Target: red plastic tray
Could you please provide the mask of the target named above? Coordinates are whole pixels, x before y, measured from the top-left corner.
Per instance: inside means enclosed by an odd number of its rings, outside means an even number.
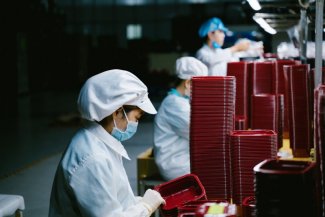
[[[161,212],[163,216],[168,216],[172,215],[176,216],[178,207],[179,207],[185,203],[193,201],[202,199],[206,199],[206,193],[204,188],[199,179],[196,175],[192,174],[188,174],[183,176],[182,176],[167,182],[163,183],[159,185],[155,186],[154,190],[158,191],[165,200],[166,204],[161,207]]]
[[[242,202],[242,213],[243,217],[253,217],[257,216],[255,214],[255,202],[256,204],[255,197],[253,196],[248,196],[250,197],[245,197]]]

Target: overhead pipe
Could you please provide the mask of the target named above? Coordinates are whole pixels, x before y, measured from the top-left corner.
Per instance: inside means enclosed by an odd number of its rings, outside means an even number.
[[[324,0],[317,0],[316,3],[316,20],[315,29],[316,33],[315,42],[315,87],[317,87],[320,83],[321,85],[322,77],[321,71],[322,67],[322,56],[323,28],[323,16]]]
[[[299,49],[300,59],[303,64],[306,64],[307,62],[307,52],[308,30],[307,13],[306,9],[302,8],[300,11],[300,15],[299,30]]]

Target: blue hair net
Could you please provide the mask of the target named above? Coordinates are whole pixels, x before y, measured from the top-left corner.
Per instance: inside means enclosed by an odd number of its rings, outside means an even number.
[[[219,18],[213,17],[203,23],[200,27],[198,32],[200,37],[202,38],[206,36],[207,36],[208,33],[213,31],[220,30],[224,32],[228,32],[229,30],[225,27],[223,23]]]

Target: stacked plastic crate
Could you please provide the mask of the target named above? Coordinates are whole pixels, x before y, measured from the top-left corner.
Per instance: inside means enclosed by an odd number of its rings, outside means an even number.
[[[231,197],[231,164],[229,137],[230,131],[234,129],[235,101],[235,77],[231,76],[220,77],[218,76],[209,76],[207,77],[196,77],[192,78],[190,129],[190,156],[191,172],[197,175],[200,179],[205,188],[208,199],[226,199]]]
[[[249,196],[254,195],[254,176],[253,169],[255,165],[266,159],[273,158],[275,159],[277,154],[277,135],[274,131],[270,130],[242,130],[237,131],[233,131],[230,135],[230,139],[232,160],[233,193],[232,198],[235,204],[241,204],[244,198]]]
[[[250,64],[247,62],[229,62],[227,65],[227,75],[230,76],[234,76],[236,79],[236,93],[235,114],[235,129],[238,130],[244,130],[248,129],[249,119],[249,101],[248,95],[249,91],[248,88],[248,84],[250,68]]]
[[[311,74],[309,69],[309,65],[305,64],[300,65],[284,66],[285,82],[286,106],[288,110],[289,128],[290,146],[293,151],[293,155],[296,157],[310,157],[310,150],[313,144],[312,127],[312,110],[311,102],[312,98],[311,91]]]

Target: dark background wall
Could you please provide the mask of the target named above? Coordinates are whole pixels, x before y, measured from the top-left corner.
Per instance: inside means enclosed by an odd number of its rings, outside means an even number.
[[[226,39],[226,46],[228,46],[238,38],[246,35],[254,31],[258,36],[257,40],[264,40],[265,52],[272,52],[271,42],[272,38],[258,27],[251,18],[252,12],[250,7],[240,1],[195,1],[161,1],[155,0],[139,1],[101,1],[97,0],[83,1],[72,0],[68,1],[41,0],[13,0],[1,2],[0,10],[0,22],[2,29],[0,36],[1,79],[2,83],[0,91],[1,103],[0,110],[4,115],[17,116],[17,98],[44,91],[61,91],[79,88],[88,77],[97,73],[114,68],[118,68],[128,70],[134,73],[147,84],[153,96],[159,97],[168,88],[173,71],[172,67],[177,56],[186,55],[194,55],[196,51],[203,44],[197,33],[200,24],[206,19],[213,16],[220,17],[226,25],[235,33],[234,37]],[[138,39],[128,40],[126,36],[126,28],[127,24],[140,24],[142,28],[142,37]],[[153,62],[161,62],[160,66],[153,65]]]

